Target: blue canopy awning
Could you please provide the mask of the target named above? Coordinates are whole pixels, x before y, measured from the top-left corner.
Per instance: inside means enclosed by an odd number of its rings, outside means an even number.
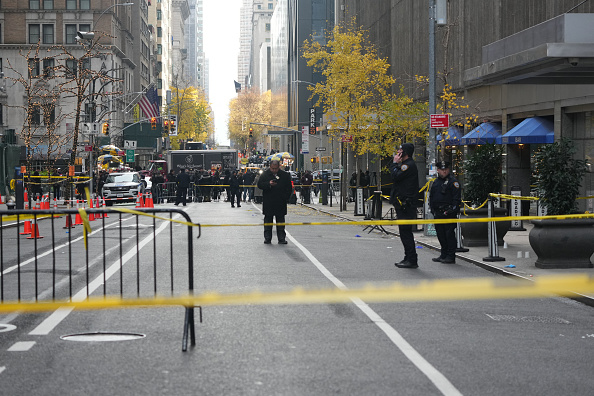
[[[500,123],[492,122],[483,123],[461,138],[461,145],[477,145],[489,143],[496,143],[496,138],[501,135],[502,128]]]
[[[534,117],[526,119],[505,134],[497,138],[497,142],[501,144],[531,144],[554,143],[554,127],[553,122],[541,117]]]
[[[463,136],[463,129],[459,127],[452,126],[447,129],[445,139],[445,144],[448,146],[461,145],[461,139]],[[436,137],[437,142],[441,142],[443,134],[439,133]]]

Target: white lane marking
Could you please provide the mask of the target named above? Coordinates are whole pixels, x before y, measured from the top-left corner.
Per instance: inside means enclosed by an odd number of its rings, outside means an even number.
[[[1,366],[0,369],[0,375],[4,370],[5,372],[6,367],[5,366]]]
[[[10,347],[7,351],[12,352],[21,352],[30,350],[35,344],[37,342],[33,341],[19,341],[21,342],[17,342]]]
[[[392,327],[365,303],[361,300],[357,298],[351,298],[352,302],[374,323],[378,326],[401,351],[436,387],[443,395],[454,396],[463,395],[446,377],[433,366],[403,338],[401,334]],[[338,279],[302,245],[288,232],[286,232],[290,241],[294,243],[323,274],[338,288],[342,290],[349,289]]]
[[[12,266],[5,269],[0,275],[0,276],[5,275],[15,270],[20,266],[21,268],[28,264],[34,262],[36,258],[38,259],[46,256],[50,254],[54,251],[57,251],[68,246],[69,243],[74,244],[74,243],[84,239],[84,235],[56,247],[29,259],[17,265]],[[94,234],[104,229],[102,227],[88,234],[88,238]],[[111,223],[113,224],[106,225],[105,228],[108,228],[117,223]],[[123,221],[126,221],[132,218],[124,218]]]
[[[63,320],[72,312],[73,308],[67,307],[69,308],[60,308],[54,312],[29,333],[29,335],[47,335]],[[87,285],[89,286],[88,295],[92,293],[103,284],[103,272]],[[105,272],[105,278],[106,280],[119,271],[120,267],[120,261],[118,258]],[[87,288],[83,287],[80,291],[73,296],[72,300],[76,302],[84,301],[87,297]],[[132,247],[122,258],[122,265],[124,265],[136,255],[136,247]],[[138,251],[140,250],[151,241],[153,237],[153,233],[152,233],[139,243]],[[155,236],[165,229],[169,224],[165,221],[154,233]]]

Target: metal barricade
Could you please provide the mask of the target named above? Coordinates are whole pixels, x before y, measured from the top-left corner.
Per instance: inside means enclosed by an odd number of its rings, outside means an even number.
[[[147,209],[138,210],[147,216],[116,209],[85,209],[92,232],[88,232],[80,213],[77,209],[51,210],[22,210],[0,211],[0,304],[13,303],[81,301],[94,296],[119,297],[123,300],[135,298],[153,298],[159,296],[184,296],[194,294],[194,270],[193,255],[194,227],[198,227],[198,237],[200,237],[200,225],[193,223],[186,211],[175,209]],[[201,307],[186,306],[181,350],[186,351],[189,337],[191,345],[195,345],[194,309],[198,307],[202,323]],[[173,219],[186,223],[186,238],[182,237],[178,223],[174,224]]]

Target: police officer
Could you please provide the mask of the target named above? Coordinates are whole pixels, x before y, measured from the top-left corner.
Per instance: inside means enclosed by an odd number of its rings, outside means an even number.
[[[414,145],[410,143],[404,143],[397,151],[390,168],[393,184],[390,196],[390,203],[395,207],[398,220],[407,220],[416,219],[416,208],[418,205],[419,188],[418,183],[418,172],[417,167],[412,157],[414,150]],[[395,264],[398,268],[418,268],[417,257],[414,238],[412,230],[413,225],[399,225],[399,232],[401,241],[404,247],[405,256],[403,260]]]
[[[460,184],[451,173],[449,162],[442,161],[436,163],[438,177],[433,183],[430,192],[429,203],[430,209],[435,219],[456,219],[460,209],[461,201],[461,191]],[[441,248],[440,256],[432,259],[435,262],[440,262],[446,264],[451,264],[455,263],[455,255],[457,243],[455,233],[456,223],[449,223],[447,224],[435,224],[435,229]]]

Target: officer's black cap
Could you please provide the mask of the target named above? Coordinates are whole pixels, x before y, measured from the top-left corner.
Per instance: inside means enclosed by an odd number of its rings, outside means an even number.
[[[449,169],[450,167],[450,163],[445,161],[440,161],[436,163],[437,170],[438,169]]]
[[[403,153],[409,156],[410,157],[412,157],[414,152],[414,145],[411,143],[403,143],[400,148],[402,149]]]

